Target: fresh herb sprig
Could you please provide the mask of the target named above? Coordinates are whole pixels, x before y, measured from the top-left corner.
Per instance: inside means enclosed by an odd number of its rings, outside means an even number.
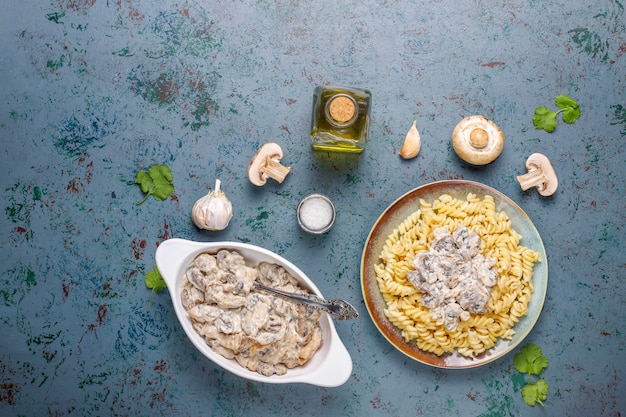
[[[163,278],[158,270],[156,265],[154,265],[153,269],[149,271],[146,275],[145,282],[147,288],[151,289],[150,297],[148,303],[148,309],[149,311],[153,295],[156,291],[157,293],[163,290],[167,287],[165,282]]]
[[[522,389],[522,394],[523,400],[530,406],[534,406],[537,402],[543,407],[548,394],[548,383],[542,378],[533,381],[533,377],[537,377],[548,367],[548,361],[547,357],[543,356],[541,348],[534,344],[530,343],[522,347],[520,351],[514,356],[514,365],[516,370],[523,374],[527,374],[527,383]]]
[[[142,192],[146,193],[143,199],[135,204],[139,205],[146,201],[150,195],[153,195],[156,200],[165,200],[174,192],[173,175],[169,167],[164,164],[154,164],[146,171],[139,171],[135,177],[134,182],[140,186]]]
[[[578,103],[572,98],[562,94],[556,97],[555,103],[559,110],[554,111],[545,106],[540,106],[535,109],[533,117],[533,124],[538,129],[542,129],[549,133],[553,132],[556,128],[557,122],[557,115],[561,112],[563,121],[568,124],[573,124],[580,116],[580,108]]]

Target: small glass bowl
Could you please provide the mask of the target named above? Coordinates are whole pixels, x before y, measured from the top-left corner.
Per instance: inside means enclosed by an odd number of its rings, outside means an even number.
[[[298,223],[303,230],[312,234],[322,234],[328,232],[334,225],[336,218],[336,211],[335,206],[330,198],[322,194],[312,194],[305,197],[299,204],[297,208],[297,217]]]

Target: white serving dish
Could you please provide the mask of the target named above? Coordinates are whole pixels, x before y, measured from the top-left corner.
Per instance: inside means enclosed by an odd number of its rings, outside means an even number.
[[[192,327],[190,319],[181,302],[181,280],[189,264],[201,253],[216,253],[221,249],[237,250],[252,267],[263,261],[275,263],[281,265],[305,287],[315,294],[322,296],[319,290],[303,272],[290,262],[271,251],[249,244],[234,242],[197,242],[175,238],[162,242],[158,247],[155,255],[157,267],[166,282],[178,320],[190,340],[201,353],[221,367],[241,377],[256,381],[279,384],[288,383],[305,383],[325,387],[335,387],[344,384],[351,375],[353,364],[349,353],[342,342],[329,315],[324,312],[320,318],[323,342],[322,346],[306,364],[289,370],[285,375],[267,377],[240,366],[235,360],[227,359],[211,350],[200,335],[198,335]]]

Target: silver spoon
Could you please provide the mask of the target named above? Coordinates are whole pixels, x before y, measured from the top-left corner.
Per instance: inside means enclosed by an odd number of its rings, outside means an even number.
[[[300,304],[304,304],[328,313],[332,317],[338,320],[349,320],[357,318],[359,315],[355,307],[349,303],[341,299],[331,300],[326,300],[313,294],[299,294],[282,291],[256,283],[254,283],[253,288],[271,293],[281,297],[295,302]]]

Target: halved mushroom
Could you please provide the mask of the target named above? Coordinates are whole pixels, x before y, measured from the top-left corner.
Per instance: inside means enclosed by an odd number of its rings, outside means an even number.
[[[521,186],[522,190],[526,191],[530,188],[535,187],[542,196],[550,196],[558,189],[558,179],[552,165],[549,160],[545,155],[538,153],[534,153],[529,156],[526,162],[527,173],[516,177]]]
[[[257,152],[251,161],[249,165],[248,173],[249,179],[254,185],[261,186],[265,184],[268,178],[272,178],[281,184],[292,168],[279,164],[283,154],[281,147],[272,141],[263,145]]]
[[[502,152],[504,145],[504,135],[500,128],[492,121],[484,116],[476,115],[464,118],[460,121],[452,132],[452,141],[453,149],[461,159],[473,165],[485,165],[494,161]]]

